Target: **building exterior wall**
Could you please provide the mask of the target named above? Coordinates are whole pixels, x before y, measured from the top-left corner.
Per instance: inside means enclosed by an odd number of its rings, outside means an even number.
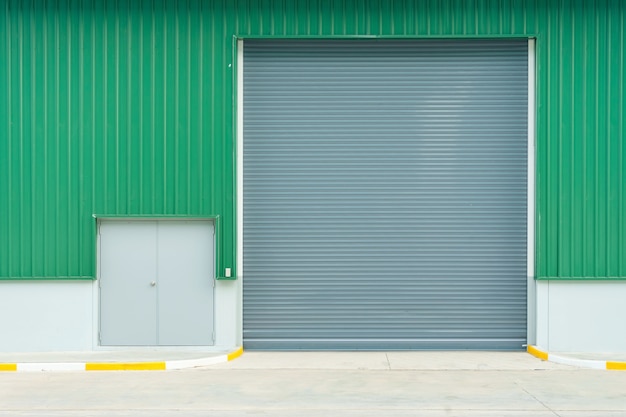
[[[601,353],[626,352],[626,332],[624,332],[624,318],[626,314],[626,306],[623,301],[626,296],[626,281],[589,281],[538,281],[537,298],[538,305],[537,338],[536,344],[547,351],[556,352],[597,352]]]
[[[0,342],[0,351],[75,351],[92,350],[97,336],[97,320],[94,324],[94,298],[97,288],[95,281],[0,281],[0,325],[3,330]]]
[[[202,217],[216,218],[216,277],[225,278],[225,268],[231,268],[233,278],[242,277],[237,269],[236,166],[236,101],[237,39],[252,37],[536,37],[536,264],[529,274],[540,280],[621,280],[626,278],[626,201],[624,123],[626,117],[624,76],[626,72],[625,3],[619,0],[487,0],[483,1],[291,0],[140,1],[64,0],[60,2],[7,0],[0,8],[0,170],[0,280],[91,280],[96,278],[96,222],[93,216]],[[223,288],[237,302],[237,284]],[[607,286],[597,286],[599,294],[612,290]],[[538,297],[538,311],[546,307]]]

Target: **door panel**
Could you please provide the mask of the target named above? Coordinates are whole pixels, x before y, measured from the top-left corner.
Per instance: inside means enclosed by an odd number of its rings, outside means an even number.
[[[160,221],[158,229],[158,254],[157,258],[158,272],[158,344],[163,345],[213,345],[212,335],[213,329],[213,260],[214,256],[213,241],[213,226],[211,222],[189,221]]]
[[[214,225],[207,221],[143,221],[103,221],[100,226],[100,321],[101,345],[120,346],[153,346],[157,345],[206,346],[213,344]]]
[[[101,314],[100,333],[102,345],[121,345],[125,346],[142,345],[155,345],[157,320],[156,313],[156,286],[150,284],[156,280],[155,245],[157,234],[156,222],[107,221],[100,225],[100,304]]]

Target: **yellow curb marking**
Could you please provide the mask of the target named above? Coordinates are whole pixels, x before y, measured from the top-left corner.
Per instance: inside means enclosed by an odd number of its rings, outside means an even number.
[[[0,363],[0,371],[17,371],[17,364],[5,363]]]
[[[619,362],[607,361],[606,364],[606,369],[609,370],[626,370],[626,362]]]
[[[85,363],[85,371],[131,371],[166,370],[166,362],[136,362],[134,363]],[[5,371],[17,371],[17,364],[11,363],[0,363],[0,372]],[[243,354],[243,347],[239,347],[238,349],[228,354],[227,355],[227,361],[233,360],[239,357]]]
[[[141,371],[146,370],[165,370],[166,366],[165,362],[141,362],[137,363],[85,363],[85,371],[108,371],[131,370],[137,370]]]
[[[528,353],[542,360],[547,361],[548,359],[548,353],[541,351],[533,346],[529,345],[528,344],[527,351]]]
[[[243,347],[239,347],[238,349],[232,352],[227,355],[227,360],[230,361],[239,357],[243,354]]]

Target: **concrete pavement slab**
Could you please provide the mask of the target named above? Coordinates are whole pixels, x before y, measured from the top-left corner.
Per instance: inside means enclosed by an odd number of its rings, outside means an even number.
[[[551,409],[567,411],[626,411],[626,373],[618,372],[610,372],[591,370],[579,370],[581,371],[568,373],[566,377],[560,378],[554,378],[552,372],[538,374],[530,373],[518,374],[515,382],[534,398]],[[600,402],[593,400],[602,398]]]
[[[118,411],[114,410],[100,411],[91,411],[85,410],[77,411],[39,411],[35,413],[18,411],[4,412],[0,411],[0,417],[177,417],[181,416],[190,417],[205,417],[209,416],[232,417],[270,416],[275,417],[329,417],[329,411],[325,410],[277,410],[265,411],[261,410],[252,412],[204,409],[206,410],[136,410]],[[556,413],[548,411],[474,410],[395,410],[391,411],[385,410],[353,409],[355,410],[342,410],[338,413],[332,413],[330,416],[355,417],[379,417],[383,416],[406,417],[413,417],[417,416],[424,417],[555,417]],[[609,413],[601,416],[612,417],[623,417],[625,414],[617,414]],[[593,414],[588,417],[600,417],[600,414]],[[580,414],[571,417],[584,417]]]
[[[233,363],[215,365],[219,369],[330,369],[381,370],[385,369],[408,370],[491,370],[568,369],[573,370],[579,368],[540,360],[524,352],[483,352],[461,351],[450,352],[420,351],[368,352],[254,352],[246,351],[244,355]]]
[[[557,410],[574,411],[626,411],[626,398],[623,393],[626,382],[626,374],[581,370],[577,372],[566,370],[528,371],[440,371],[392,370],[250,370],[206,368],[162,373],[145,372],[0,374],[0,410],[28,411],[127,410],[173,410],[253,413],[260,411],[278,413],[305,411],[313,415],[354,410],[376,410],[384,414],[402,413],[406,410],[437,412],[452,411],[532,412],[537,415]]]
[[[246,411],[218,410],[209,409],[195,410],[150,410],[116,410],[94,411],[89,410],[71,411],[54,411],[42,410],[34,412],[14,410],[6,412],[0,411],[0,417],[178,417],[182,416],[189,417],[205,417],[209,416],[232,417],[270,416],[281,417],[327,417],[331,416],[354,417],[381,417],[381,415],[399,417],[413,417],[417,416],[424,417],[626,417],[626,412],[600,411],[596,412],[560,411],[556,412],[548,411],[478,410],[455,409],[451,410],[386,410],[382,409],[370,410],[363,409],[343,410],[337,413],[326,410],[274,410],[268,411],[260,410],[252,412]]]
[[[26,406],[42,410],[114,410],[151,408],[158,409],[197,409],[256,411],[254,410],[348,410],[352,409],[419,410],[474,409],[543,411],[545,407],[522,389],[508,373],[484,371],[480,373],[461,371],[444,373],[434,372],[315,370],[259,370],[241,371],[190,372],[186,371],[166,373],[86,373],[77,378],[75,373],[11,374],[11,384],[0,376],[0,386],[4,394],[0,404],[1,410],[19,410]]]
[[[0,416],[31,416],[52,417],[67,416],[122,417],[223,416],[227,417],[272,416],[282,417],[375,416],[476,417],[480,416],[539,417],[626,416],[626,373],[600,371],[563,366],[540,368],[515,369],[507,362],[524,362],[517,352],[504,353],[491,363],[487,358],[488,351],[482,356],[471,353],[460,357],[458,352],[406,352],[437,363],[445,369],[424,369],[424,363],[416,359],[384,354],[387,364],[379,352],[345,353],[316,356],[320,352],[293,352],[286,363],[281,363],[277,352],[246,352],[240,359],[222,365],[166,372],[46,373],[0,373]],[[324,358],[337,369],[318,367]],[[406,362],[403,369],[392,364]],[[359,359],[352,359],[347,355],[363,356]]]
[[[386,352],[317,352],[302,351],[294,352],[290,351],[284,352],[270,352],[246,351],[243,355],[235,361],[229,364],[224,364],[216,365],[217,369],[338,369],[363,370],[367,369],[374,370],[380,370],[389,369],[389,362]]]
[[[595,411],[593,410],[579,411],[559,410],[558,415],[560,417],[626,417],[626,411]]]
[[[525,352],[485,352],[469,351],[447,352],[406,352],[399,351],[386,353],[390,364],[390,369],[441,370],[538,370],[561,369],[573,369],[570,366],[541,361]]]

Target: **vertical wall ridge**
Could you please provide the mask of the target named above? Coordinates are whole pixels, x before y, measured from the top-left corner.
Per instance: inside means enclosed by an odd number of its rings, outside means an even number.
[[[626,209],[626,182],[625,178],[626,172],[624,165],[626,162],[624,155],[625,149],[624,144],[624,140],[626,133],[624,127],[626,116],[626,109],[623,97],[618,97],[618,112],[616,116],[618,120],[619,162],[619,179],[620,183],[619,194],[619,213],[624,213]],[[620,54],[618,62],[619,67],[618,72],[619,86],[619,90],[624,91],[626,88],[624,77],[624,72],[626,72],[626,55],[624,49],[626,46],[626,26],[625,22],[626,6],[621,3],[621,12],[616,19],[619,23],[619,46]],[[620,224],[618,237],[619,249],[618,267],[619,271],[626,271],[626,266],[625,257],[620,255],[626,253],[626,244],[624,241],[626,238],[626,220],[620,214]]]
[[[10,217],[11,215],[8,197],[11,193],[11,178],[10,171],[12,132],[10,121],[12,120],[11,106],[12,106],[12,81],[11,36],[11,20],[9,14],[9,6],[6,2],[3,7],[0,5],[0,21],[2,21],[6,31],[6,36],[0,39],[0,56],[5,57],[6,65],[0,65],[0,85],[6,94],[0,97],[0,118],[6,117],[6,120],[0,119],[6,123],[0,123],[1,131],[6,140],[0,142],[0,174],[4,180],[0,181],[0,195],[8,196],[5,201],[0,200],[0,236],[10,236]],[[9,272],[11,255],[10,244],[0,245],[0,276],[6,276]]]

